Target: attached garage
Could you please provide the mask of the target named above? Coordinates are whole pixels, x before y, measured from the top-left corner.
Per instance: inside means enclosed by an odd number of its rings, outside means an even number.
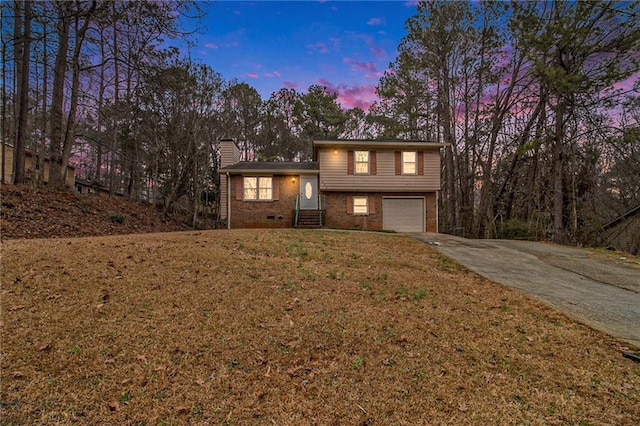
[[[399,232],[425,232],[425,201],[424,197],[409,197],[405,198],[387,197],[383,197],[383,229],[392,230]]]

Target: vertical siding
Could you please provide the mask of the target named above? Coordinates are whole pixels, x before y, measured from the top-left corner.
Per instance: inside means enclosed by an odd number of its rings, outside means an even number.
[[[240,156],[240,152],[234,141],[220,141],[220,168],[225,167],[239,162]]]
[[[240,153],[238,148],[234,141],[228,140],[220,141],[220,168],[225,167],[239,162],[240,157]],[[228,207],[227,203],[228,199],[228,185],[226,173],[220,173],[220,219],[222,220],[227,219],[228,215],[227,209]]]
[[[338,190],[383,191],[435,191],[440,189],[440,152],[436,149],[424,150],[424,175],[405,175],[395,176],[395,155],[393,149],[376,150],[377,154],[377,175],[347,175],[347,149],[320,149],[319,154],[320,178],[320,189],[325,191]]]

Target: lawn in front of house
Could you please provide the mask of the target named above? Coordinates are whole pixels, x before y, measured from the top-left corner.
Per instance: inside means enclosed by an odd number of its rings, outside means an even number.
[[[411,238],[399,235],[355,232],[277,230],[232,230],[64,239],[14,240],[2,242],[1,334],[2,338],[0,404],[3,424],[276,424],[280,425],[331,424],[634,424],[640,415],[640,365],[622,357],[623,344],[574,321],[521,294],[477,276]]]

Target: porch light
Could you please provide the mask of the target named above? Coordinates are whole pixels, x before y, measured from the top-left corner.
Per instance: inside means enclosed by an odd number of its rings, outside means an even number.
[[[295,183],[296,180],[294,175],[291,179],[292,183]]]

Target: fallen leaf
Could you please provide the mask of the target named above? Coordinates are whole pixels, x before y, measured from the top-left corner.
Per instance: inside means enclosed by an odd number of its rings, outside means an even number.
[[[23,309],[27,306],[23,305],[12,305],[11,307],[10,305],[9,311],[15,311]]]
[[[49,342],[42,344],[38,349],[41,351],[47,351],[51,349],[52,345],[52,343],[50,342]]]
[[[21,378],[23,377],[23,373],[20,371],[14,371],[12,374],[13,377],[16,378]]]
[[[190,411],[188,407],[184,406],[181,406],[176,409],[176,410],[178,414],[185,414],[189,412]]]
[[[141,356],[140,354],[136,356],[136,359],[139,361],[146,361],[146,356],[142,355]]]
[[[466,412],[468,410],[468,406],[467,408],[466,404],[462,403],[458,405],[458,410],[464,412]]]
[[[304,366],[296,366],[298,367],[294,367],[287,370],[287,373],[291,376],[295,376],[299,371],[304,369]]]
[[[119,411],[120,407],[119,403],[117,402],[110,402],[108,406],[110,411]]]

